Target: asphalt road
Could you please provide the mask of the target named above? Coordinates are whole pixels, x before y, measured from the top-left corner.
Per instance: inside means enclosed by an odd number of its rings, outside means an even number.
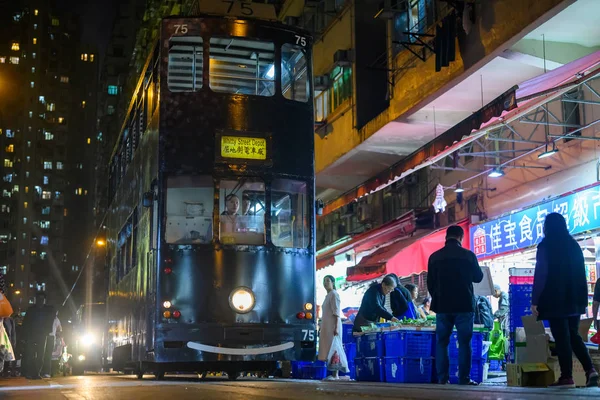
[[[362,399],[459,399],[464,400],[477,399],[488,400],[503,399],[518,400],[558,398],[565,399],[600,399],[600,388],[586,389],[545,389],[511,388],[504,386],[484,386],[472,388],[468,387],[428,385],[401,385],[354,382],[329,382],[307,381],[244,379],[233,382],[227,380],[210,378],[202,380],[192,376],[168,376],[162,381],[154,381],[150,375],[141,381],[131,376],[115,375],[92,375],[81,377],[68,377],[37,381],[30,381],[23,378],[0,378],[0,399],[41,399],[98,400],[111,399],[143,400],[172,399],[178,400],[195,399],[238,400],[273,399],[302,399],[317,400],[322,399],[333,400],[341,398],[345,400]]]

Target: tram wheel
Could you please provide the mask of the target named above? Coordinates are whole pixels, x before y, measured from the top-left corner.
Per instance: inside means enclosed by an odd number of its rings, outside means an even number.
[[[137,369],[135,372],[135,374],[137,378],[137,379],[142,380],[144,376],[144,371],[141,369]]]
[[[165,377],[165,372],[163,371],[157,371],[159,372],[155,372],[154,375],[156,380],[163,380]]]

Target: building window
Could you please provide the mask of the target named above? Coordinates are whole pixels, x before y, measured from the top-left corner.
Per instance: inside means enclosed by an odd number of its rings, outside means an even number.
[[[50,213],[50,206],[47,206],[42,208],[42,215],[49,215]]]
[[[40,242],[41,245],[48,245],[49,240],[48,236],[44,235],[42,235]]]
[[[29,192],[29,188],[27,185],[25,188],[25,193],[28,193]]]
[[[10,59],[9,60],[11,64],[19,64],[19,57],[10,57]]]
[[[61,170],[63,169],[63,163],[59,161],[60,162],[56,162],[56,169]]]
[[[19,51],[20,49],[20,44],[17,42],[13,42],[11,48],[11,50],[15,51]]]
[[[84,101],[86,100],[82,101],[81,106],[83,108],[87,107],[86,106],[86,101]]]
[[[82,188],[78,188],[75,190],[75,194],[77,195],[81,195],[83,194],[83,190]]]
[[[32,43],[33,41],[33,45],[36,45],[37,43],[37,38],[33,38]]]
[[[330,90],[329,102],[330,104],[329,111],[332,112],[338,108],[339,106],[352,97],[352,67],[336,67],[331,75],[332,81],[332,86]]]
[[[51,192],[49,191],[43,191],[42,194],[42,199],[46,200],[50,200],[51,198]]]
[[[39,102],[43,104],[45,104],[45,96],[39,96]]]
[[[35,59],[36,59],[36,54],[34,51],[32,54],[32,58]]]
[[[66,217],[68,216],[68,210],[69,209],[65,208],[63,210],[63,216]]]
[[[62,83],[69,83],[69,77],[67,76],[61,76],[60,81]]]
[[[50,132],[45,132],[45,140],[53,140],[53,136],[54,137],[52,133]]]
[[[65,118],[63,117],[59,117],[58,119],[58,123],[61,124],[63,124],[65,122]]]
[[[37,30],[38,24],[34,24],[33,27],[34,30]]]
[[[48,185],[49,183],[49,178],[48,176],[44,176],[43,179],[43,183],[44,185]]]
[[[14,132],[13,134],[12,130],[8,129],[6,131],[6,137],[9,138],[14,138]]]
[[[37,16],[38,16],[39,12],[39,10],[37,9],[34,10],[34,15]]]
[[[35,67],[32,67],[31,69],[31,73],[35,73]]]
[[[33,113],[34,112],[30,111],[29,111],[28,115],[29,113],[29,118],[32,118],[33,117]]]
[[[47,111],[55,111],[55,103],[47,103]]]
[[[6,57],[0,57],[0,64],[4,64],[6,61]]]
[[[113,115],[115,111],[115,109],[113,105],[108,105],[107,110],[107,114],[109,115]]]
[[[94,62],[94,54],[90,54],[90,62]]]
[[[11,144],[7,146],[5,150],[8,153],[13,153],[14,151],[14,146],[15,145]]]
[[[58,18],[52,18],[52,26],[59,26],[60,24],[60,22]]]
[[[41,229],[49,229],[50,225],[50,221],[40,221],[39,225]]]
[[[28,207],[28,202],[24,202],[24,209],[27,209]]]
[[[13,188],[13,192],[19,192],[19,185],[14,185]]]
[[[35,87],[35,82],[33,81],[30,82],[30,87],[33,88]]]
[[[30,176],[30,172],[28,171],[26,171],[26,178],[29,178]]]
[[[26,156],[26,161],[29,162],[31,161],[31,157],[30,156]]]
[[[53,165],[52,161],[44,161],[44,169],[47,170],[51,170]]]
[[[30,148],[31,148],[31,141],[27,141],[27,147]]]
[[[118,86],[113,85],[109,85],[108,88],[108,94],[111,95],[117,95],[118,93]]]
[[[8,159],[4,159],[4,167],[5,167],[9,168],[13,166],[13,162],[12,161]]]
[[[91,138],[87,138],[87,143],[88,145],[91,144]]]
[[[23,217],[23,224],[27,224],[27,217]]]

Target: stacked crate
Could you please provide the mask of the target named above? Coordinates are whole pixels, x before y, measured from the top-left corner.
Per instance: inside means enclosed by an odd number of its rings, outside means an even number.
[[[470,374],[472,380],[478,383],[483,382],[485,374],[485,365],[487,361],[487,352],[483,354],[484,348],[484,335],[480,332],[474,332],[471,340],[472,356],[471,355],[472,363]],[[448,346],[450,364],[449,373],[449,379],[451,384],[459,384],[459,346],[457,332],[453,332],[450,338],[449,348]]]

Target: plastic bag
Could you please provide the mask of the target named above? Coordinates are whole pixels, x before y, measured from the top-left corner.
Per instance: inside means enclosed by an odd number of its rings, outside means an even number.
[[[5,318],[10,317],[13,313],[13,309],[10,303],[6,297],[2,294],[0,292],[0,318]]]
[[[505,352],[507,339],[502,331],[498,322],[494,322],[494,328],[490,334],[492,342],[488,352],[488,358],[495,360],[503,360],[505,357]]]
[[[347,358],[343,346],[341,337],[337,334],[333,339],[332,343],[327,359],[327,369],[331,371],[340,371],[345,373],[349,373]]]
[[[600,345],[600,331],[593,336],[591,337],[590,341],[595,344]]]

